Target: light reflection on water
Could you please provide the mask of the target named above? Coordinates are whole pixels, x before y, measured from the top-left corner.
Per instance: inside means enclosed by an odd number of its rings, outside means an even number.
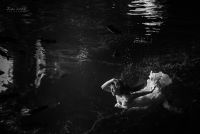
[[[96,63],[100,65],[109,66],[121,66],[121,64],[107,59],[100,59],[100,57],[95,57],[95,54],[98,54],[99,52],[102,48],[97,48],[95,49],[92,47],[81,45],[80,46],[76,46],[59,49],[55,49],[57,50],[51,48],[46,50],[47,56],[48,54],[46,61],[47,61],[47,65],[46,66],[47,72],[46,74],[48,78],[53,79],[59,79],[65,76],[73,74],[74,72],[82,70],[85,66],[86,65],[90,65]]]
[[[163,23],[165,18],[164,13],[164,6],[160,3],[159,3],[155,0],[134,0],[133,2],[132,0],[130,4],[128,4],[129,10],[127,13],[127,15],[132,16],[138,16],[145,20],[142,23],[144,26],[146,30],[145,33],[145,35],[152,35],[154,33],[158,33],[160,30],[160,28]]]
[[[80,47],[61,49],[53,50],[51,49],[47,50],[48,56],[47,61],[48,59],[48,63],[47,68],[48,72],[47,74],[49,78],[54,79],[58,79],[65,75],[71,74],[73,71],[77,69],[77,67],[81,67],[82,63],[90,61],[88,57],[89,53],[87,48],[85,47],[81,47],[80,45]]]
[[[76,57],[79,63],[81,63],[88,60],[88,49],[84,47],[81,47]]]
[[[40,86],[42,78],[45,76],[46,70],[46,58],[45,54],[46,52],[44,48],[43,48],[41,43],[39,39],[36,43],[36,51],[35,55],[36,61],[36,74],[35,83],[35,87],[38,88]]]
[[[0,76],[0,93],[3,91],[7,90],[7,89],[6,85],[14,83],[13,82],[13,64],[14,60],[11,58],[7,59],[7,58],[0,55],[0,71],[2,71],[2,74]],[[2,52],[3,51],[6,53],[9,51],[1,47],[0,48]]]

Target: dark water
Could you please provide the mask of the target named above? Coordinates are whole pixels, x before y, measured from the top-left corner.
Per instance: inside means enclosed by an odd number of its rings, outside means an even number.
[[[0,55],[0,89],[2,98],[0,108],[2,118],[0,123],[5,124],[10,128],[17,131],[19,125],[27,131],[42,133],[61,133],[68,130],[70,125],[73,132],[78,133],[84,132],[90,128],[96,119],[103,115],[111,114],[117,110],[113,108],[114,101],[109,94],[102,92],[100,88],[101,84],[107,80],[114,77],[119,77],[126,66],[141,60],[143,57],[159,55],[169,52],[176,53],[180,53],[187,50],[191,53],[188,48],[193,46],[192,50],[198,48],[199,38],[199,26],[198,5],[194,2],[186,3],[182,1],[162,0],[89,0],[48,1],[44,0],[40,1],[19,1],[2,1],[0,5]],[[20,111],[24,109],[36,109],[31,116],[23,117]],[[13,111],[12,116],[3,113],[6,109]],[[10,119],[14,117],[14,120]]]

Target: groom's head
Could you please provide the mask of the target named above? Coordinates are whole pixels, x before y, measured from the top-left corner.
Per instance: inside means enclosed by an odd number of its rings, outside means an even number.
[[[111,84],[110,89],[111,87],[111,92],[113,96],[118,95],[120,95],[122,92],[123,84],[121,80],[119,79],[114,80]]]

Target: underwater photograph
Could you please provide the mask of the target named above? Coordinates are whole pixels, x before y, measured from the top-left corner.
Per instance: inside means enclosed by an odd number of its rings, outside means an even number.
[[[186,1],[180,0],[0,0],[0,134],[148,134],[152,133],[157,134],[193,134],[199,132],[200,110],[200,8],[197,0]]]

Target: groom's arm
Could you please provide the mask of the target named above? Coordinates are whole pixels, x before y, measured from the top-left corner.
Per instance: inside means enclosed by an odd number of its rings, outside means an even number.
[[[149,94],[153,92],[154,90],[149,91],[143,90],[138,90],[140,91],[132,92],[131,94],[131,98],[135,98]]]
[[[109,91],[110,91],[110,86],[114,80],[117,80],[114,78],[112,79],[111,79],[106,82],[101,86],[102,90]]]

